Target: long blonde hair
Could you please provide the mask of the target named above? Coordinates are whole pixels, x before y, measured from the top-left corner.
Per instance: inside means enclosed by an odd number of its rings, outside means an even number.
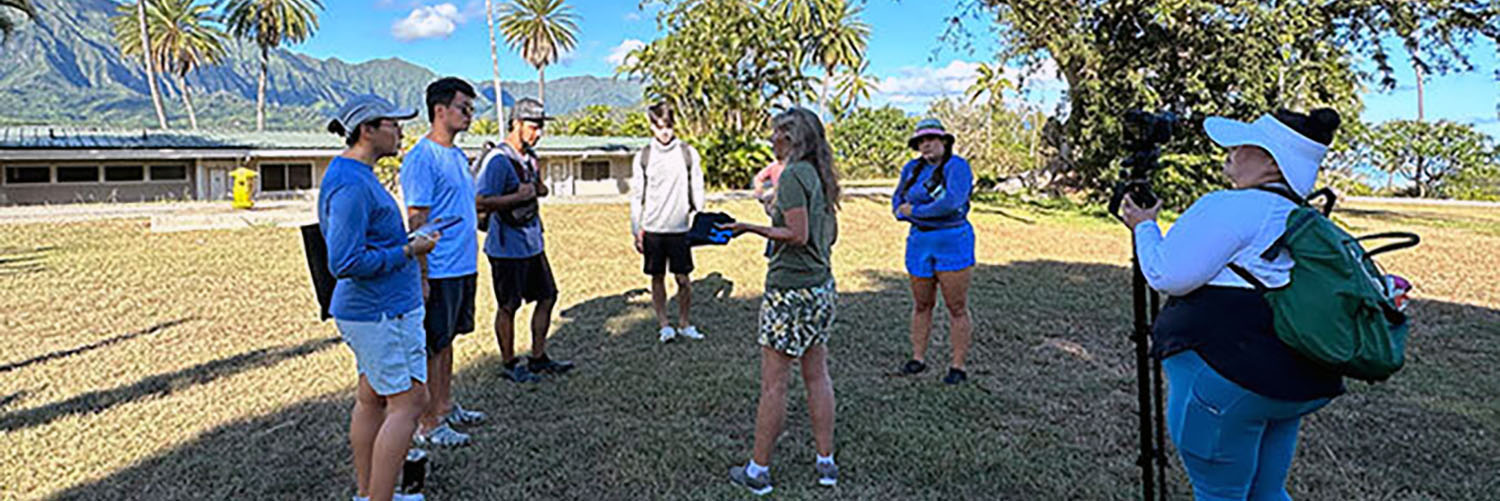
[[[773,120],[773,128],[783,133],[790,143],[790,150],[786,158],[782,159],[784,166],[799,161],[805,161],[812,164],[818,174],[830,212],[838,211],[841,191],[838,172],[834,164],[831,148],[826,140],[824,126],[816,114],[802,107],[793,107],[775,116]]]

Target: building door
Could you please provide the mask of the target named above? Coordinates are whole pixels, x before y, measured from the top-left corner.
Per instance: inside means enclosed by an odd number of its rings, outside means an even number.
[[[217,201],[226,199],[230,193],[230,186],[229,182],[228,169],[215,167],[209,169],[209,200]]]

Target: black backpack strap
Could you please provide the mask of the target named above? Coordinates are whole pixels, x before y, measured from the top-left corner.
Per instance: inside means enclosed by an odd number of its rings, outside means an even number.
[[[643,213],[647,198],[646,194],[649,183],[648,171],[650,152],[653,146],[648,143],[643,149],[640,154],[639,168],[640,168],[642,180],[641,189],[641,204]]]
[[[1419,235],[1407,232],[1386,232],[1356,237],[1355,241],[1394,239],[1402,239],[1403,241],[1388,244],[1366,252],[1366,257],[1372,258],[1376,255],[1387,252],[1409,248],[1413,247],[1419,244],[1421,240]]]
[[[1248,282],[1259,292],[1266,292],[1270,289],[1257,277],[1256,277],[1246,269],[1235,263],[1232,262],[1227,265],[1229,269]]]
[[[688,188],[687,189],[690,208],[690,212],[697,212],[697,207],[693,195],[692,179],[694,170],[694,166],[692,161],[693,151],[691,146],[679,138],[681,148],[683,157],[683,162],[687,171]]]

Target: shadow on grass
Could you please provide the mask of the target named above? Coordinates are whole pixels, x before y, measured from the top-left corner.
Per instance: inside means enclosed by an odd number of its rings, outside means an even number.
[[[1108,265],[1034,261],[976,267],[970,300],[978,341],[970,361],[972,385],[944,387],[936,370],[910,378],[892,375],[909,354],[907,278],[900,274],[862,270],[846,274],[830,359],[838,399],[836,441],[844,478],[835,490],[813,486],[811,433],[800,378],[792,376],[786,427],[772,469],[778,496],[805,499],[1132,499],[1136,493],[1134,387],[1130,347],[1128,269]],[[729,281],[715,276],[695,283],[695,322],[707,339],[658,344],[648,296],[642,289],[588,300],[561,310],[550,354],[579,362],[575,372],[534,385],[519,386],[500,380],[496,356],[480,357],[456,374],[456,394],[465,407],[489,411],[491,422],[470,428],[476,442],[465,449],[434,451],[429,497],[436,499],[747,499],[726,484],[725,470],[749,457],[759,382],[755,291],[736,297]],[[1387,385],[1350,384],[1352,393],[1307,420],[1291,483],[1292,494],[1309,499],[1480,499],[1492,492],[1500,461],[1500,375],[1488,369],[1500,363],[1500,311],[1466,305],[1418,301],[1408,368]],[[212,430],[191,442],[61,495],[64,499],[335,499],[351,495],[352,481],[345,430],[353,394],[341,391]],[[940,368],[950,354],[941,320],[928,361]],[[460,349],[494,350],[488,336],[460,341]],[[1174,460],[1171,491],[1185,499],[1186,483]]]
[[[146,398],[163,396],[191,386],[211,383],[217,379],[257,368],[271,366],[281,361],[314,353],[341,342],[338,336],[280,348],[264,348],[209,362],[171,373],[155,375],[126,386],[83,394],[70,399],[43,406],[0,415],[0,431],[10,432],[43,425],[68,416],[101,412],[115,406]]]
[[[157,324],[141,330],[119,335],[97,342],[69,349],[54,352],[17,362],[0,365],[0,373],[8,372],[35,364],[64,358],[79,354],[146,335],[155,333],[198,319],[194,317],[188,317]]]
[[[0,247],[0,276],[17,275],[46,271],[45,259],[56,249],[52,247],[37,247],[33,248],[13,247]]]

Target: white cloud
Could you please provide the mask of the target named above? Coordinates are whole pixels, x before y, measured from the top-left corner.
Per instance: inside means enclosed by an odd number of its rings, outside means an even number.
[[[391,32],[399,41],[410,41],[422,39],[446,37],[450,35],[466,20],[457,7],[451,3],[445,3],[432,6],[420,6],[415,9],[405,18],[397,21],[392,25]]]
[[[625,63],[630,51],[643,47],[646,45],[643,41],[636,39],[627,39],[611,49],[609,54],[606,56],[605,61],[612,65],[617,66]]]
[[[624,15],[623,19],[628,22],[634,22],[642,20],[640,13],[632,11]]]
[[[895,74],[877,80],[878,94],[883,101],[903,107],[924,107],[932,101],[946,97],[962,97],[978,77],[979,63],[955,60],[942,67],[923,66],[919,67],[911,66],[898,69]],[[1026,73],[1026,83],[1028,90],[1049,94],[1061,89],[1061,84],[1056,78],[1056,65],[1048,59],[1035,70]],[[1019,81],[1022,74],[1021,69],[1006,66],[1003,71],[1005,77],[1014,83]]]

